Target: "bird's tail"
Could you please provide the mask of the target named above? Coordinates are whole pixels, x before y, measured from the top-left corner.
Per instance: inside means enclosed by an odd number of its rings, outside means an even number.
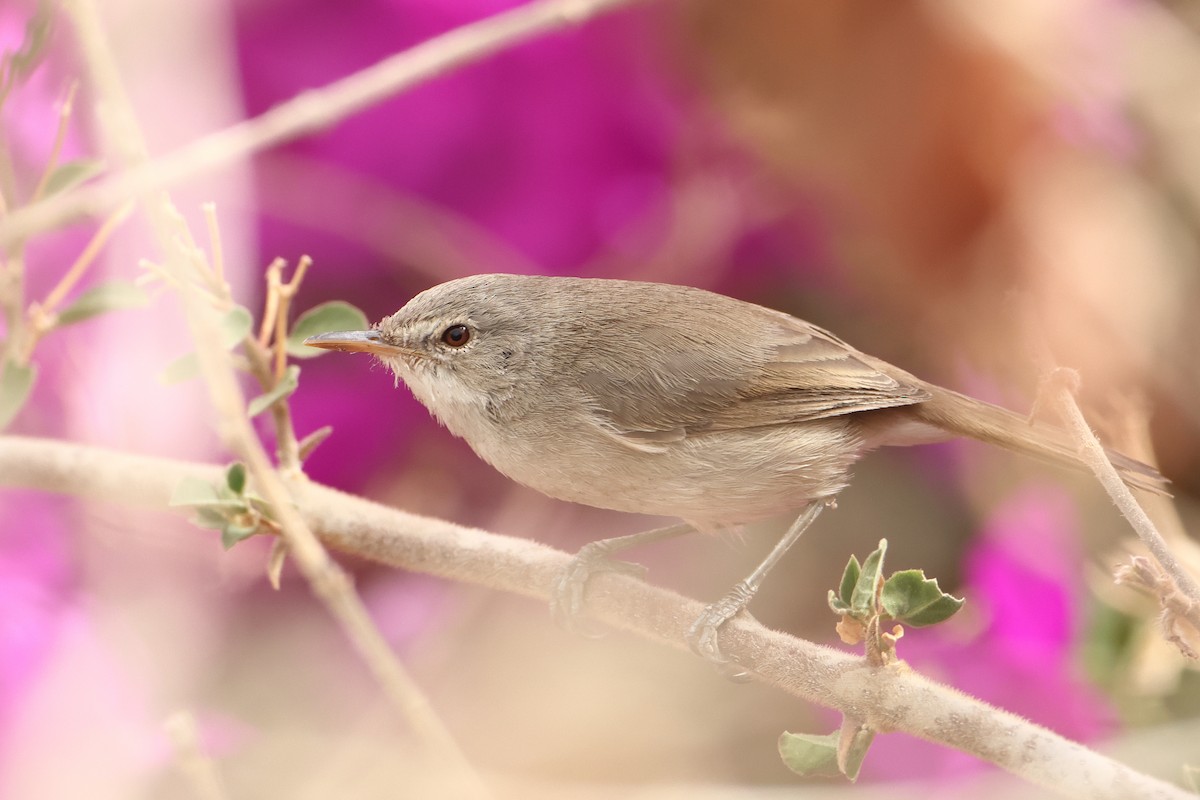
[[[1087,469],[1075,443],[1064,429],[1041,422],[1030,420],[1006,409],[944,389],[936,388],[931,399],[912,407],[922,421],[944,430],[992,444],[1042,460],[1079,469]],[[1115,451],[1106,450],[1109,458],[1127,485],[1169,497],[1168,482],[1155,468]]]

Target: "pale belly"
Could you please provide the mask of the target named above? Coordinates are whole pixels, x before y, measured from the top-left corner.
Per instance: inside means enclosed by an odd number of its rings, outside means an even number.
[[[854,426],[842,418],[789,426],[739,431],[727,431],[692,437],[664,446],[662,452],[647,453],[634,450],[601,434],[555,437],[559,445],[534,449],[512,440],[496,453],[478,453],[510,478],[555,498],[627,512],[678,517],[708,527],[719,527],[762,519],[801,508],[812,501],[832,497],[847,485],[850,468],[866,449]]]

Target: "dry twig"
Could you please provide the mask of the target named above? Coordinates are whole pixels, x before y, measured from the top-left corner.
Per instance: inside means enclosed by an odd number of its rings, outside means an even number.
[[[165,194],[146,204],[146,211],[166,260],[163,266],[176,277],[204,377],[226,442],[247,466],[264,498],[270,503],[290,552],[314,591],[332,613],[396,707],[445,770],[445,775],[475,797],[489,794],[453,738],[370,619],[348,576],[329,556],[301,516],[294,509],[293,498],[265,452],[249,420],[230,356],[218,343],[221,338],[209,303],[190,278],[197,277],[211,285],[215,275]],[[73,0],[68,6],[93,83],[107,109],[105,131],[111,146],[130,164],[144,164],[145,144],[131,107],[126,98],[108,42],[103,32],[93,0]]]

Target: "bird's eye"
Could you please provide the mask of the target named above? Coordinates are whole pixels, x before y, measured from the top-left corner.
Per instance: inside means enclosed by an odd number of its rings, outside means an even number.
[[[453,348],[460,348],[467,344],[471,338],[471,333],[469,329],[466,325],[456,324],[445,329],[441,335],[441,341],[446,345]]]

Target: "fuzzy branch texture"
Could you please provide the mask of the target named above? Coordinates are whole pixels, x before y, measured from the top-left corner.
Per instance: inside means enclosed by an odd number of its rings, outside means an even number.
[[[1140,773],[1036,725],[918,675],[901,664],[883,669],[870,667],[864,659],[763,627],[754,621],[738,617],[722,629],[722,647],[763,682],[799,698],[841,711],[882,731],[903,732],[967,752],[1069,798],[1187,798],[1195,795]],[[529,540],[499,535],[393,509],[295,477],[287,482],[299,514],[327,546],[380,563],[547,601],[570,555]],[[109,502],[164,508],[177,482],[187,474],[215,482],[222,480],[223,468],[25,437],[0,437],[0,486],[32,488]],[[704,604],[626,576],[603,574],[591,581],[586,610],[597,621],[685,651],[684,635]]]

